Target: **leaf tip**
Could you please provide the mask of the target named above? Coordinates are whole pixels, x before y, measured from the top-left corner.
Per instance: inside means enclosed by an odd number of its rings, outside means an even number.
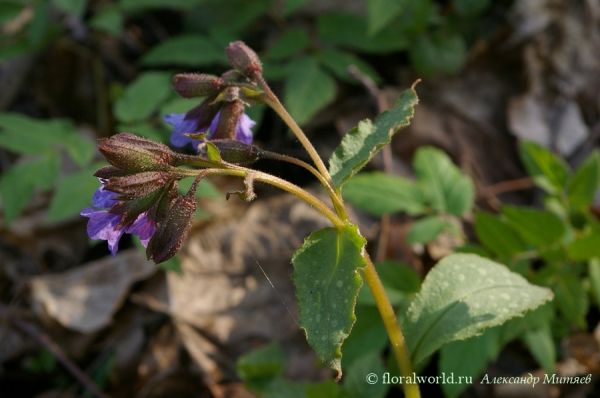
[[[416,85],[420,83],[421,81],[421,79],[417,79],[412,85],[411,88],[414,92]]]
[[[335,382],[339,382],[341,380],[343,373],[341,370],[342,369],[336,369],[337,373],[336,377],[335,378]]]

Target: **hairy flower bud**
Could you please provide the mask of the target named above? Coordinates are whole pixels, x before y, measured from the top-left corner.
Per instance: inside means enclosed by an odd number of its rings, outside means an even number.
[[[178,183],[176,180],[172,180],[168,186],[164,190],[160,198],[156,201],[155,205],[148,210],[148,217],[154,220],[159,225],[165,217],[172,206],[178,197]]]
[[[197,119],[197,128],[201,128],[209,125],[219,111],[223,103],[213,103],[216,97],[216,96],[208,97],[198,105],[193,108],[186,113],[184,120]],[[196,130],[192,131],[187,132],[192,133],[196,131]]]
[[[105,182],[105,189],[120,194],[119,199],[125,199],[129,200],[138,198],[149,195],[154,192],[160,189],[163,189],[171,177],[170,173],[162,171],[150,171],[146,172],[140,172],[132,175],[121,177],[112,177]]]
[[[247,77],[254,78],[262,74],[262,66],[256,53],[241,41],[237,41],[229,44],[230,45],[226,48],[226,52],[230,65]]]
[[[210,141],[219,151],[222,160],[230,163],[245,164],[250,164],[259,159],[261,150],[258,147],[245,144],[237,140],[218,139]]]
[[[171,164],[175,154],[165,145],[138,137],[132,134],[126,133],[121,133],[107,139],[105,138],[99,140],[98,148],[110,164],[121,169],[136,171],[150,170],[154,170]]]
[[[174,84],[174,89],[182,98],[189,98],[213,95],[217,94],[225,85],[225,81],[221,78],[213,75],[205,74],[178,74],[173,78]]]
[[[196,202],[193,196],[183,196],[178,198],[169,210],[150,240],[146,252],[148,259],[153,259],[156,264],[161,263],[166,261],[173,257],[180,249],[184,242],[192,226],[196,207]]]
[[[222,74],[221,77],[224,81],[234,83],[238,82],[242,82],[247,79],[246,78],[246,77],[236,70],[232,69]]]
[[[147,212],[157,201],[160,197],[163,190],[159,189],[147,195],[130,200],[121,200],[115,204],[110,208],[109,213],[122,215],[121,220],[117,226],[118,227],[130,226],[137,218],[141,214]]]
[[[244,112],[244,105],[238,101],[226,103],[221,110],[219,120],[215,131],[210,134],[211,139],[225,139],[232,140],[236,138],[236,128],[239,120]]]

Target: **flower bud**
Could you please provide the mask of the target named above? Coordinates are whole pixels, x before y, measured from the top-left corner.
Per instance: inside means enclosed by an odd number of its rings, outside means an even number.
[[[242,42],[241,41],[237,41],[229,44],[230,45],[226,48],[226,52],[230,65],[246,76],[252,78],[262,74],[262,67],[259,59],[256,53]]]
[[[149,171],[147,172],[140,172],[132,175],[121,177],[112,177],[106,181],[104,189],[120,194],[119,199],[130,200],[146,196],[160,189],[164,188],[171,176],[169,173],[162,171]]]
[[[165,188],[160,198],[156,201],[155,205],[151,207],[148,211],[148,217],[154,220],[156,224],[160,224],[178,197],[178,183],[176,180],[172,180],[170,184]]]
[[[121,133],[107,139],[105,138],[99,140],[98,148],[110,164],[121,169],[136,171],[147,170],[153,170],[172,164],[174,153],[165,145],[141,138],[129,133]]]
[[[178,74],[173,78],[174,82],[174,89],[181,97],[186,98],[200,97],[217,94],[225,85],[225,81],[221,78],[213,75],[203,74]]]
[[[135,174],[139,171],[133,170],[126,170],[113,166],[106,166],[97,170],[93,175],[103,180],[107,180],[113,177],[122,177]]]
[[[193,108],[186,113],[185,119],[198,119],[197,128],[203,128],[210,125],[211,122],[214,118],[220,109],[222,105],[221,103],[213,103],[216,97],[217,96],[208,97],[198,105]]]
[[[196,202],[193,196],[183,196],[178,198],[168,211],[164,219],[160,224],[150,240],[146,252],[148,259],[153,259],[156,264],[161,263],[170,259],[179,251],[189,232],[193,223],[194,216],[196,209]]]
[[[242,81],[246,80],[245,76],[241,74],[241,73],[234,69],[222,73],[221,78],[226,82],[235,83],[240,82],[244,82]]]
[[[110,208],[109,213],[122,215],[121,220],[117,226],[117,228],[126,227],[130,226],[137,218],[141,214],[148,211],[155,204],[162,194],[163,190],[159,189],[147,195],[130,200],[122,200],[115,204]]]
[[[260,150],[257,146],[248,145],[236,140],[220,139],[215,140],[210,141],[219,151],[222,160],[230,163],[245,164],[251,164],[260,158]]]
[[[215,131],[210,134],[211,139],[225,139],[232,140],[236,138],[236,126],[244,111],[244,105],[238,101],[230,102],[223,106]]]

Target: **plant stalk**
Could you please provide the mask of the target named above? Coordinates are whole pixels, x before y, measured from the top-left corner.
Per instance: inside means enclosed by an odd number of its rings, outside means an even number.
[[[325,165],[312,144],[301,129],[269,87],[264,79],[261,75],[259,78],[259,82],[265,91],[266,96],[263,97],[264,102],[272,108],[283,120],[290,128],[299,140],[310,156],[319,171],[323,175],[329,186],[333,189],[335,188],[333,182]]]
[[[412,365],[403,335],[398,323],[395,313],[375,268],[367,252],[365,251],[364,258],[367,264],[362,271],[365,279],[371,291],[383,321],[392,346],[393,351],[396,357],[401,374],[406,381],[408,377],[413,378],[414,375]],[[416,379],[414,384],[403,383],[405,398],[420,398],[420,391]]]
[[[341,196],[329,185],[322,174],[312,166],[301,160],[296,158],[268,151],[261,151],[260,153],[261,157],[284,161],[300,166],[312,173],[327,190],[332,200],[336,212],[343,220],[347,220],[348,218]]]
[[[345,227],[344,221],[332,210],[319,199],[305,190],[285,180],[266,173],[230,164],[227,164],[228,168],[218,169],[209,169],[209,175],[229,175],[241,177],[246,177],[252,174],[255,181],[267,183],[293,194],[311,205],[328,218],[339,231]],[[178,169],[179,174],[184,174],[191,177],[195,177],[199,174],[197,170]]]

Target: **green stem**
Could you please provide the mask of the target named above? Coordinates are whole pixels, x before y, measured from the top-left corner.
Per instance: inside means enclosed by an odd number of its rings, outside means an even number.
[[[284,161],[297,165],[304,168],[313,174],[327,190],[332,200],[337,213],[342,219],[347,220],[348,216],[345,210],[343,202],[340,195],[329,185],[323,175],[313,167],[300,159],[268,151],[261,151],[260,154],[261,157]]]
[[[367,252],[365,252],[364,257],[366,261],[367,265],[362,271],[365,279],[371,291],[383,321],[395,355],[397,360],[401,375],[406,379],[408,377],[413,378],[413,368],[403,335],[398,323],[395,313],[375,268]],[[404,383],[404,392],[406,398],[420,398],[420,392],[415,379],[414,384]]]
[[[318,198],[301,188],[285,180],[266,173],[222,162],[229,168],[219,169],[210,169],[210,175],[228,175],[242,177],[253,175],[253,179],[256,181],[267,183],[293,194],[311,205],[328,218],[339,231],[345,227],[344,221],[333,211]],[[177,172],[191,177],[195,177],[199,174],[199,170],[185,169],[177,169]]]
[[[330,187],[334,190],[334,185],[327,169],[325,165],[312,144],[301,129],[269,87],[263,77],[261,75],[258,79],[265,92],[266,96],[263,97],[264,102],[277,112],[278,114],[290,128],[304,147],[322,175],[325,179]]]
[[[367,264],[363,272],[366,281],[372,293],[386,328],[394,352],[396,356],[401,374],[405,377],[413,377],[413,369],[404,338],[392,306],[368,253],[365,251],[364,257]],[[322,178],[317,177],[328,189],[337,214],[341,219],[348,220],[340,189],[336,189],[326,167],[317,152],[303,132],[265,82],[260,75],[257,79],[265,91],[264,102],[274,109],[295,134],[309,154],[316,166]],[[421,398],[416,379],[414,384],[404,384],[405,397],[410,398]]]

